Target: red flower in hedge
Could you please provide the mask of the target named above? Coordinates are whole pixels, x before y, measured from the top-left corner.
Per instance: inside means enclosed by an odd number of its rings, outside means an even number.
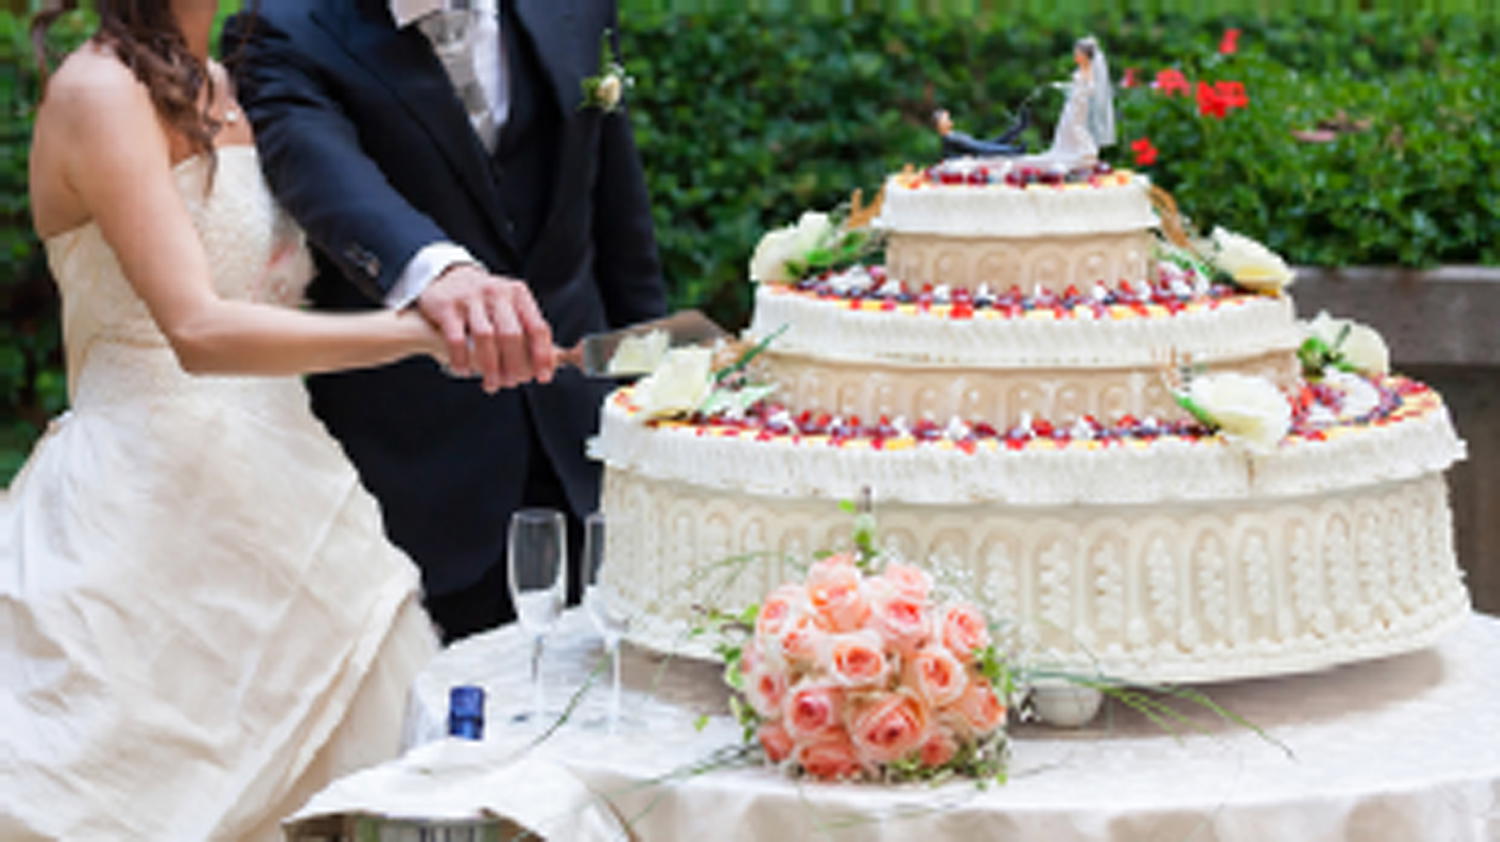
[[[1226,115],[1229,108],[1228,101],[1212,86],[1206,82],[1200,81],[1197,87],[1197,103],[1201,115],[1214,117],[1222,120]]]
[[[1249,101],[1242,82],[1225,80],[1216,82],[1214,86],[1215,91],[1228,109],[1241,108],[1247,108]]]
[[[1121,84],[1121,88],[1133,88],[1139,86],[1140,83],[1137,74],[1137,68],[1133,67],[1127,67],[1124,74]]]
[[[1175,92],[1187,93],[1191,91],[1191,87],[1184,75],[1178,70],[1174,68],[1166,68],[1157,73],[1153,86],[1165,95],[1171,95]]]
[[[1158,150],[1147,137],[1141,137],[1131,142],[1131,148],[1135,155],[1135,163],[1139,166],[1150,166],[1156,162],[1158,155]]]
[[[1219,53],[1226,55],[1231,55],[1237,52],[1238,48],[1238,40],[1241,34],[1241,30],[1237,28],[1230,28],[1225,31],[1219,46]]]

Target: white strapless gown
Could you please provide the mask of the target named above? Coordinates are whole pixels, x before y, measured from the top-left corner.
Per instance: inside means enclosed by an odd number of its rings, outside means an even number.
[[[384,538],[380,513],[335,441],[310,412],[306,392],[297,378],[199,377],[185,374],[93,223],[50,239],[47,253],[62,292],[72,411],[53,423],[0,503],[0,839],[131,840],[281,839],[277,823],[334,777],[396,755],[409,683],[436,647],[419,600],[417,569]],[[310,274],[306,251],[268,194],[252,147],[221,149],[214,188],[206,197],[207,158],[189,159],[174,170],[210,259],[222,296],[296,305]]]

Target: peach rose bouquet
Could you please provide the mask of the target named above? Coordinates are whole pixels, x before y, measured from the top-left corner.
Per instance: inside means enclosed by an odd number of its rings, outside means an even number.
[[[823,780],[929,780],[951,776],[996,779],[1004,774],[1007,702],[1015,694],[1010,672],[993,644],[986,618],[971,604],[940,599],[927,572],[914,566],[889,561],[879,573],[867,573],[861,564],[871,559],[862,553],[826,556],[812,565],[803,581],[781,585],[742,617],[745,636],[737,646],[725,646],[726,678],[737,694],[732,706],[749,739],[758,743],[766,759],[791,773]]]

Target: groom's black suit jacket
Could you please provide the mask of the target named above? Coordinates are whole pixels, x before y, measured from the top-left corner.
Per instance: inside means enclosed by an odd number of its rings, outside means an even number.
[[[562,346],[589,332],[660,315],[665,300],[641,167],[625,112],[580,107],[582,79],[598,73],[602,39],[617,28],[612,0],[501,0],[501,24],[511,80],[509,117],[494,154],[486,151],[425,35],[414,26],[397,30],[383,0],[261,0],[258,20],[235,18],[226,29],[224,47],[273,192],[310,236],[321,272],[308,293],[318,308],[375,308],[419,248],[438,239],[460,243],[493,272],[526,280]],[[522,503],[532,459],[549,459],[575,514],[597,506],[599,471],[583,453],[608,385],[561,371],[552,385],[533,384],[487,396],[475,380],[450,379],[429,359],[413,359],[385,367],[310,378],[314,409],[341,442],[382,505],[389,535],[419,562],[430,595],[461,590],[503,559],[508,515]]]

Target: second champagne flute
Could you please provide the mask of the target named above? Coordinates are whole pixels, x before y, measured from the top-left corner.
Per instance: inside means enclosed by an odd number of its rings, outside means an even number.
[[[566,528],[563,513],[552,509],[528,508],[516,511],[512,516],[508,536],[508,578],[510,591],[519,622],[532,641],[531,672],[533,699],[530,713],[516,717],[520,721],[532,717],[540,720],[544,706],[544,693],[541,669],[541,662],[546,635],[553,629],[561,613],[567,589]]]
[[[582,604],[602,639],[611,662],[612,678],[605,726],[609,734],[616,733],[620,720],[621,694],[621,638],[629,629],[629,614],[612,587],[601,579],[606,563],[606,522],[603,512],[593,512],[585,521],[584,557],[582,566],[585,586]],[[611,521],[611,530],[617,527],[619,521]]]

